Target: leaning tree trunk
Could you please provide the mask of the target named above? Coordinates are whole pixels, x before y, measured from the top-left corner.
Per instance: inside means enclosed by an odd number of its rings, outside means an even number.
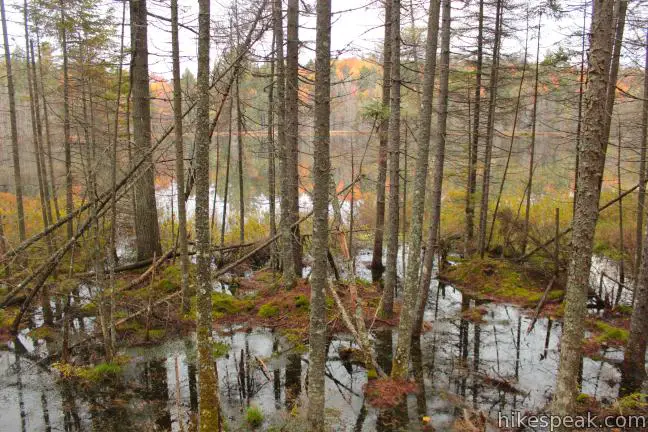
[[[9,104],[9,110],[11,134],[11,142],[13,166],[13,171],[15,188],[17,212],[17,223],[19,231],[19,238],[21,242],[26,239],[25,218],[24,212],[23,197],[22,181],[19,152],[16,114],[15,93],[12,70],[12,65],[10,48],[7,27],[6,17],[4,0],[0,0],[0,7],[2,22],[7,80],[7,85]]]
[[[382,313],[384,317],[389,318],[393,315],[393,305],[397,281],[397,262],[399,227],[399,184],[400,118],[401,91],[400,84],[400,0],[392,0],[392,14],[391,23],[392,27],[391,40],[391,76],[389,130],[389,140],[388,144],[389,156],[389,186],[387,227],[386,231],[387,243],[386,266],[383,297],[383,308]]]
[[[638,271],[639,275],[635,284],[634,301],[634,306],[632,314],[630,333],[624,356],[624,360],[622,368],[623,374],[621,389],[621,394],[631,394],[639,391],[646,376],[645,361],[646,349],[648,342],[648,305],[648,239],[643,238],[643,251],[641,255],[641,265]],[[642,123],[642,163],[645,169],[645,159],[648,125],[648,30],[646,36],[646,71],[644,77],[644,93]],[[644,209],[640,206],[639,213],[643,213]],[[648,229],[645,234],[648,235]]]
[[[197,341],[199,384],[199,412],[198,419],[199,431],[204,432],[219,431],[221,426],[220,415],[217,372],[213,357],[212,318],[212,308],[211,297],[212,289],[210,269],[211,265],[211,241],[209,221],[209,150],[210,143],[209,132],[209,56],[210,34],[210,0],[199,0],[198,70],[197,75],[197,89],[198,97],[196,119],[196,144],[195,161],[196,209],[195,214],[197,261]]]
[[[314,184],[313,195],[313,221],[312,254],[314,259],[311,277],[311,298],[309,340],[309,352],[310,368],[308,384],[308,423],[312,432],[323,432],[325,423],[325,368],[327,345],[325,292],[328,281],[327,271],[328,231],[328,200],[330,165],[330,54],[331,32],[331,0],[318,0],[317,5],[314,116],[314,150],[313,173]]]
[[[391,373],[394,378],[405,378],[408,370],[410,341],[413,328],[416,321],[416,305],[419,294],[419,276],[424,212],[428,167],[429,145],[431,130],[432,109],[436,68],[436,55],[438,39],[440,0],[430,0],[426,46],[426,58],[422,88],[421,110],[418,141],[418,147],[414,189],[412,201],[412,217],[407,249],[411,251],[405,279],[403,304],[398,329],[398,342]],[[444,7],[444,41],[445,43],[446,17],[449,24],[449,16],[445,16],[446,4],[449,10],[449,0],[444,0]],[[444,50],[441,59],[443,68],[446,54]],[[442,79],[447,77],[447,73],[442,69]],[[438,142],[440,148],[444,143]]]
[[[178,210],[178,241],[180,249],[181,259],[182,285],[182,308],[183,313],[188,313],[190,305],[189,292],[189,263],[187,237],[187,221],[186,216],[185,193],[183,125],[182,116],[182,95],[179,54],[178,9],[178,0],[171,0],[172,39],[173,73],[173,96],[175,147],[175,153],[176,157],[175,168]]]
[[[612,36],[612,29],[609,25],[612,19],[613,0],[595,0],[591,28],[591,47],[588,71],[589,81],[585,97],[585,110],[583,122],[583,133],[579,155],[579,179],[573,223],[572,246],[568,270],[564,324],[561,342],[560,362],[552,411],[559,415],[571,414],[578,391],[578,380],[582,354],[582,341],[584,334],[584,322],[587,314],[586,307],[594,232],[599,213],[598,209],[601,181],[605,163],[605,105],[611,57],[609,40]]]
[[[387,160],[388,130],[389,122],[387,117],[382,115],[383,110],[387,110],[390,102],[391,76],[391,62],[392,2],[389,0],[385,0],[385,18],[383,52],[383,71],[381,112],[380,113],[378,162],[378,171],[376,191],[376,221],[371,270],[372,268],[372,281],[376,282],[381,279],[384,270],[383,259],[382,261],[385,217],[385,187],[387,172]]]
[[[525,255],[527,245],[529,230],[531,202],[531,199],[533,191],[533,179],[535,159],[536,128],[537,124],[538,89],[539,81],[539,60],[540,46],[541,24],[541,14],[539,14],[536,54],[533,103],[532,114],[532,123],[531,140],[529,150],[529,161],[528,176],[526,188],[526,198],[525,215],[523,237],[521,249],[521,253]]]
[[[131,24],[132,63],[131,67],[132,85],[132,110],[135,154],[140,158],[146,156],[146,162],[142,168],[144,172],[137,181],[135,189],[136,201],[135,221],[136,227],[136,240],[138,260],[150,259],[155,254],[162,255],[155,197],[155,168],[152,157],[149,151],[151,147],[151,119],[148,62],[147,19],[147,9],[146,0],[130,0]]]

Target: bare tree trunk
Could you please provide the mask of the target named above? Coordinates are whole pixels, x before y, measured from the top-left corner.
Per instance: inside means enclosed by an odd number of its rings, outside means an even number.
[[[633,294],[633,308],[628,342],[626,346],[622,368],[622,379],[620,393],[624,395],[639,392],[646,377],[645,358],[648,341],[648,321],[646,317],[648,313],[648,239],[644,238],[642,246],[644,250],[639,254],[641,261]],[[642,125],[642,163],[646,164],[644,159],[647,140],[648,122],[648,66],[645,74]],[[648,64],[648,29],[646,35],[646,67]],[[639,213],[643,213],[645,208],[639,207]],[[648,229],[645,234],[648,235]]]
[[[615,307],[619,302],[621,298],[623,287],[625,283],[625,260],[624,235],[623,212],[622,185],[621,158],[622,135],[621,134],[621,123],[619,120],[618,129],[617,162],[617,181],[619,212],[619,250],[620,254],[619,265],[619,284],[614,303]]]
[[[178,11],[178,0],[171,0],[172,42],[173,70],[173,96],[175,147],[176,154],[175,169],[178,210],[178,241],[180,249],[181,259],[182,285],[182,310],[185,314],[189,312],[190,303],[189,292],[189,263],[187,237],[187,220],[184,187],[185,187],[183,125],[182,116],[182,92],[180,71],[179,50]]]
[[[269,207],[269,214],[270,236],[273,237],[277,234],[276,213],[276,165],[275,167],[276,152],[274,128],[274,117],[275,107],[274,94],[276,74],[276,52],[272,52],[270,60],[270,83],[268,87],[267,133],[268,163],[268,185]],[[274,271],[277,267],[278,261],[277,246],[273,243],[271,246],[271,255],[270,266]],[[273,42],[272,46],[274,51],[276,44],[276,36],[273,32]]]
[[[383,116],[381,111],[379,131],[378,170],[376,196],[376,221],[372,261],[372,280],[376,282],[381,279],[384,269],[382,258],[383,252],[383,246],[385,215],[385,186],[387,174],[387,162],[388,130],[389,122],[387,117]],[[392,0],[385,0],[385,18],[383,52],[382,109],[388,110],[390,100],[391,78],[392,8]]]
[[[648,29],[646,35],[646,48],[644,74],[644,87],[642,107],[642,123],[640,160],[639,175],[638,207],[637,211],[636,236],[636,249],[635,272],[635,281],[638,281],[639,268],[642,260],[643,238],[643,221],[645,210],[646,186],[645,188],[646,178],[646,162],[648,143]],[[633,292],[633,299],[636,292],[636,288]]]
[[[132,80],[132,110],[135,151],[138,156],[147,155],[151,147],[151,121],[148,64],[147,15],[147,7],[146,0],[130,0],[131,28],[132,66],[131,70]],[[150,258],[153,254],[162,255],[155,197],[155,167],[150,153],[143,168],[146,173],[137,182],[135,191],[137,198],[136,202],[137,206],[135,214],[137,252],[138,260]]]
[[[227,154],[225,176],[224,186],[223,205],[221,232],[220,240],[221,248],[224,244],[224,241],[226,224],[228,196],[231,155],[232,133],[233,98],[230,97],[229,111],[228,122],[228,139]]]
[[[579,87],[578,110],[576,136],[576,153],[575,162],[574,185],[573,214],[575,213],[576,199],[576,191],[578,187],[579,158],[581,137],[583,100],[585,81],[585,70],[586,42],[585,44],[586,36],[586,25],[588,4],[584,4],[583,9],[583,18],[581,42],[581,58],[579,78]]]
[[[284,40],[282,10],[282,4],[281,0],[273,0],[272,4],[274,48],[276,68],[276,94],[274,98],[273,110],[276,116],[276,122],[277,138],[276,147],[278,151],[280,175],[282,179],[285,179],[287,174],[285,116],[286,118],[285,101],[285,70],[283,44]],[[279,257],[282,263],[284,279],[290,279],[295,275],[294,262],[292,259],[292,249],[289,247],[291,239],[291,235],[284,206],[288,206],[288,201],[287,190],[283,181],[280,184],[281,216],[279,229],[281,234],[280,251],[281,252]],[[294,281],[289,280],[288,283],[292,284]]]
[[[599,213],[598,205],[600,194],[601,180],[605,163],[605,103],[609,77],[609,68],[611,57],[609,40],[612,36],[612,29],[609,24],[612,20],[613,0],[595,0],[591,28],[591,46],[588,72],[589,82],[585,98],[585,109],[579,168],[579,181],[576,200],[576,210],[573,221],[572,247],[568,269],[564,325],[561,341],[560,362],[552,411],[559,415],[565,415],[571,412],[578,392],[578,379],[582,353],[581,346],[584,333],[584,323],[586,315],[586,300],[589,278],[594,231]]]
[[[237,159],[238,164],[239,196],[239,239],[241,244],[245,244],[245,210],[244,193],[243,170],[243,121],[240,100],[240,75],[237,75],[236,80],[236,98],[237,120],[237,145],[238,155]]]
[[[58,200],[56,182],[54,170],[53,156],[49,118],[49,108],[46,96],[44,81],[44,74],[41,56],[41,48],[39,30],[37,26],[36,31],[37,52],[38,54],[40,93],[43,103],[43,114],[45,126],[45,136],[47,152],[49,173],[50,179],[51,193],[57,221],[61,218]],[[50,219],[50,223],[52,223],[53,219]]]
[[[298,32],[299,14],[299,0],[288,0],[287,23],[287,49],[286,78],[285,108],[286,112],[285,121],[286,134],[285,157],[286,170],[284,179],[287,199],[286,206],[282,201],[282,219],[286,218],[285,224],[294,227],[290,233],[290,242],[286,246],[290,245],[292,252],[292,259],[294,263],[294,269],[290,266],[286,267],[286,262],[284,262],[284,283],[290,287],[301,274],[302,265],[300,231],[298,225],[294,226],[294,222],[299,218],[299,208],[298,195],[299,191],[298,150],[299,131],[298,122],[298,62],[299,40]],[[292,275],[286,273],[292,271]]]
[[[389,156],[389,188],[386,236],[387,240],[387,250],[382,313],[384,317],[389,318],[393,315],[393,305],[397,279],[397,257],[399,238],[399,184],[400,122],[401,97],[400,80],[400,0],[392,0],[392,18],[391,23],[392,27],[391,42],[391,76],[389,130],[389,140],[388,144]]]
[[[504,170],[499,189],[488,238],[485,248],[489,248],[492,238],[500,204],[507,176],[515,140],[515,136],[524,80],[526,72],[528,47],[529,16],[529,12],[527,8],[527,20],[523,67],[522,73],[519,85],[511,137]],[[539,57],[539,34],[538,36],[538,50],[536,54],[536,94],[537,92],[538,65]],[[534,130],[532,134],[532,140],[535,140],[535,111],[536,103],[534,99],[534,119],[533,126]]]
[[[0,0],[0,7],[2,22],[7,80],[7,86],[9,102],[9,109],[11,133],[11,143],[13,162],[13,171],[15,188],[19,236],[21,242],[26,239],[25,219],[23,199],[23,191],[18,142],[18,137],[16,115],[15,92],[13,79],[11,55],[7,27],[5,8],[4,0]]]
[[[309,339],[309,353],[310,369],[308,383],[308,423],[312,432],[323,432],[325,423],[325,369],[327,345],[325,292],[328,281],[327,268],[328,234],[328,200],[330,165],[330,54],[331,32],[331,0],[318,0],[317,5],[316,40],[314,120],[315,132],[313,145],[314,150],[313,175],[314,179],[313,200],[313,221],[312,252],[314,260],[311,278],[311,297]]]
[[[407,375],[409,360],[410,340],[417,320],[417,303],[420,296],[419,273],[420,269],[424,211],[428,168],[434,86],[436,74],[436,56],[438,41],[440,0],[431,0],[429,6],[426,47],[426,58],[422,88],[423,93],[421,101],[419,125],[418,147],[412,204],[412,217],[408,243],[410,254],[405,280],[403,302],[398,330],[398,342],[391,373],[394,378],[405,378]],[[441,64],[441,91],[439,105],[439,122],[447,111],[447,90],[449,51],[449,28],[450,18],[449,14],[450,6],[449,0],[444,0],[444,5]],[[435,168],[442,167],[443,161],[443,150],[438,150],[445,145],[445,133],[439,130]],[[440,186],[437,182],[437,174],[435,170],[434,186]],[[427,259],[422,272],[426,272]],[[434,205],[432,218],[436,215]],[[433,189],[433,202],[436,189]],[[431,229],[435,228],[433,221]],[[445,95],[445,106],[443,99]],[[439,155],[441,159],[439,166]]]
[[[197,245],[197,284],[198,288],[197,311],[197,343],[199,378],[199,431],[204,432],[221,431],[221,426],[217,372],[213,357],[211,282],[211,240],[209,222],[209,149],[210,145],[209,130],[209,55],[210,33],[210,0],[199,0],[198,72],[197,83],[198,98],[196,120],[196,151],[195,155],[196,213],[195,220]]]
[[[492,153],[494,134],[494,126],[497,101],[499,62],[501,39],[502,15],[502,0],[497,0],[495,26],[495,32],[489,88],[489,101],[484,162],[482,190],[480,209],[479,234],[479,253],[482,258],[486,248],[486,237],[489,201]]]
[[[69,91],[70,90],[69,75],[67,37],[67,18],[65,14],[65,5],[63,0],[59,0],[61,25],[60,32],[60,41],[63,60],[63,119],[64,141],[66,188],[66,212],[68,215],[74,212],[73,189],[73,180],[71,154],[71,139]],[[70,219],[67,224],[67,235],[69,241],[73,236],[73,219]]]
[[[472,135],[470,144],[468,175],[467,197],[466,204],[466,232],[464,250],[467,255],[473,247],[474,227],[474,206],[475,194],[477,190],[477,168],[479,144],[480,116],[482,81],[483,57],[483,35],[484,13],[484,1],[480,0],[479,5],[478,25],[477,48],[476,75],[475,92],[474,96],[475,100],[474,105],[472,125]]]

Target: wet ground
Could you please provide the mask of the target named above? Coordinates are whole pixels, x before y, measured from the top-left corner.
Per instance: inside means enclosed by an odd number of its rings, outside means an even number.
[[[338,351],[354,345],[349,335],[337,334],[330,341],[327,368],[327,420],[337,431],[418,430],[427,415],[436,430],[449,430],[456,417],[462,416],[464,407],[484,412],[496,421],[498,414],[518,410],[539,411],[549,401],[556,376],[561,323],[545,318],[539,319],[531,332],[526,334],[531,318],[515,306],[489,303],[480,305],[451,286],[440,286],[434,281],[425,318],[433,323],[412,353],[413,376],[424,391],[408,396],[407,407],[397,417],[373,408],[365,401],[363,389],[367,379],[364,369],[341,359]],[[129,362],[118,385],[97,389],[60,384],[42,361],[51,347],[43,341],[34,341],[25,334],[0,353],[0,431],[188,431],[198,403],[194,344],[191,338],[170,341],[160,346],[128,349]],[[232,430],[248,430],[242,423],[248,405],[257,405],[265,415],[263,429],[282,423],[303,404],[308,372],[308,357],[302,348],[263,327],[247,332],[232,327],[226,336],[219,335],[218,340],[230,346],[228,353],[217,360],[222,406]],[[583,392],[602,400],[612,400],[617,397],[620,375],[613,363],[623,355],[618,351],[607,351],[602,362],[584,358],[582,373]],[[378,360],[388,369],[397,334],[391,330],[373,331]],[[475,322],[462,318],[462,311],[475,306],[484,307],[483,321]],[[94,325],[91,318],[75,324],[75,331],[80,338]],[[361,277],[371,256],[360,251],[356,267]]]

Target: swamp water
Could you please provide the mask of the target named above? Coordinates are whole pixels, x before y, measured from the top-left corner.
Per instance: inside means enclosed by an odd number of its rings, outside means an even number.
[[[346,334],[334,334],[329,345],[326,379],[327,422],[337,431],[374,431],[421,430],[423,416],[430,416],[430,422],[437,431],[450,430],[455,418],[463,416],[463,407],[480,410],[496,421],[499,413],[509,414],[511,410],[539,410],[549,401],[558,365],[558,346],[562,324],[545,318],[539,319],[530,335],[526,331],[531,319],[515,306],[490,303],[479,303],[486,312],[479,323],[462,318],[462,312],[478,303],[453,287],[440,285],[434,280],[425,320],[433,321],[432,328],[422,336],[420,346],[412,350],[413,375],[422,391],[408,396],[405,407],[395,416],[371,407],[365,399],[363,389],[367,381],[364,369],[340,357],[340,350],[354,346],[352,339]],[[49,343],[31,339],[26,332],[0,352],[0,431],[190,431],[198,405],[194,342],[191,338],[171,340],[159,346],[127,349],[125,353],[129,358],[117,385],[92,388],[58,382],[42,360],[48,355]],[[265,416],[261,430],[272,430],[272,425],[296,424],[295,415],[304,403],[308,370],[307,351],[268,329],[260,328],[245,331],[236,327],[225,329],[216,339],[230,348],[217,360],[222,408],[231,430],[251,430],[245,423],[246,408],[251,405],[259,407]],[[605,361],[583,360],[582,391],[603,401],[617,397],[620,374],[612,363],[622,357],[621,351],[604,352]],[[387,369],[398,336],[393,330],[373,330],[378,360]],[[74,324],[75,336],[80,337],[94,325],[91,318]],[[359,254],[356,267],[361,270],[372,257],[364,251]],[[284,430],[302,430],[288,426]]]

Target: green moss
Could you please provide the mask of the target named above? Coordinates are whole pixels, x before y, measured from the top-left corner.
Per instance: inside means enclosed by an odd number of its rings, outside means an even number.
[[[159,293],[160,292],[169,293],[175,291],[179,286],[178,284],[168,279],[161,279],[156,283],[155,287],[155,291]]]
[[[279,307],[272,303],[266,303],[261,306],[258,312],[258,316],[264,318],[271,318],[277,316],[280,312]]]
[[[248,407],[246,413],[246,421],[249,426],[255,429],[261,426],[264,420],[264,415],[260,408],[254,405]]]
[[[602,333],[596,337],[596,341],[600,343],[609,342],[621,344],[626,344],[628,340],[629,336],[628,330],[622,328],[616,327],[602,321],[596,321],[595,324],[596,329]]]
[[[33,339],[38,340],[52,341],[55,340],[57,334],[55,330],[50,327],[42,326],[32,330],[27,335]]]
[[[378,374],[377,371],[373,368],[371,368],[367,370],[367,379],[370,380],[376,379],[378,378]]]
[[[579,403],[584,403],[588,401],[589,400],[589,396],[587,394],[581,393],[577,396],[576,401]]]
[[[327,310],[331,310],[334,308],[335,302],[332,296],[326,296],[325,301],[325,303]]]
[[[116,363],[101,363],[95,366],[76,366],[66,363],[56,363],[51,366],[60,372],[63,378],[81,379],[80,380],[90,383],[97,383],[115,379],[121,374],[122,368],[120,364]]]
[[[84,315],[89,316],[93,316],[97,314],[97,305],[93,302],[89,302],[80,307],[80,312]]]
[[[648,395],[640,393],[634,393],[623,397],[617,400],[616,405],[622,410],[629,410],[633,411],[644,410],[648,408]]]
[[[222,342],[218,341],[214,341],[213,344],[213,354],[215,358],[219,358],[224,356],[227,355],[231,348],[229,344]]]
[[[212,310],[216,317],[226,315],[232,315],[247,311],[248,312],[254,308],[254,302],[246,299],[239,299],[231,295],[220,293],[212,293]]]
[[[633,310],[632,306],[626,305],[622,305],[620,304],[616,306],[613,309],[623,315],[631,316]]]
[[[299,295],[295,297],[295,306],[300,309],[303,309],[308,310],[310,305],[310,301],[309,300],[306,296],[302,295]]]
[[[148,340],[153,342],[157,342],[161,341],[165,338],[166,334],[166,330],[162,329],[149,329],[148,334]],[[147,335],[146,329],[139,328],[135,331],[139,339],[145,340]]]

